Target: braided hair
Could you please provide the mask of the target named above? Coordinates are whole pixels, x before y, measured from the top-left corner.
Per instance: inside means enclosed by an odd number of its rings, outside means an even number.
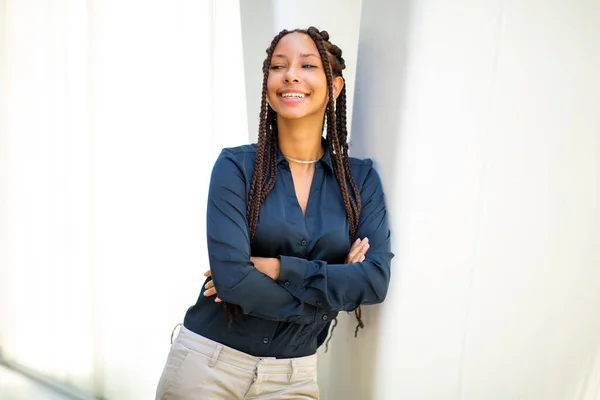
[[[335,176],[339,185],[349,223],[349,236],[352,243],[354,241],[358,227],[361,210],[360,193],[352,174],[348,152],[348,137],[346,111],[346,88],[344,84],[336,101],[333,96],[333,78],[339,76],[343,78],[342,72],[346,65],[340,48],[329,41],[329,33],[310,26],[308,29],[283,30],[275,36],[266,51],[267,55],[263,63],[263,78],[255,168],[252,179],[247,204],[247,216],[250,239],[252,241],[256,232],[260,208],[266,197],[274,186],[277,175],[277,161],[278,135],[275,111],[267,104],[267,84],[273,52],[281,38],[290,33],[302,33],[311,37],[317,47],[326,75],[329,98],[325,113],[328,149],[332,158]],[[355,332],[356,337],[359,329],[364,327],[361,315],[361,310],[359,306],[355,311],[355,315],[358,322]],[[237,312],[236,307],[226,303],[229,312],[230,320]],[[338,323],[336,318],[332,331]]]

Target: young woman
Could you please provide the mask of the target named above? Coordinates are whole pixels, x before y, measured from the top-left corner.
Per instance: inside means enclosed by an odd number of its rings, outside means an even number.
[[[360,305],[380,303],[386,296],[390,275],[390,235],[381,181],[370,160],[358,160],[348,156],[346,117],[346,95],[342,71],[345,67],[342,51],[330,42],[328,33],[312,27],[307,30],[282,31],[272,41],[265,58],[258,144],[224,149],[215,163],[210,184],[207,212],[207,235],[210,266],[204,288],[196,304],[188,309],[181,329],[171,348],[157,391],[157,399],[318,399],[316,350],[326,339],[330,325],[340,311],[354,311],[361,328]],[[324,125],[328,131],[323,139]]]

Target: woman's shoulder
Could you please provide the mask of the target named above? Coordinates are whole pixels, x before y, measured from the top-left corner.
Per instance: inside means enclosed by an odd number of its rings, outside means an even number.
[[[247,180],[251,179],[256,158],[256,144],[246,144],[239,146],[222,148],[222,149],[215,162],[213,168],[213,174],[225,177],[227,174],[238,173]]]
[[[370,158],[363,158],[349,157],[352,174],[361,192],[365,189],[374,190],[381,190],[381,181],[378,173],[376,169],[376,163]]]
[[[231,162],[238,165],[247,167],[248,164],[253,164],[256,158],[256,150],[257,146],[254,142],[254,144],[246,144],[238,146],[232,147],[226,147],[222,149],[216,163],[220,161]]]
[[[349,161],[352,172],[357,183],[363,182],[374,168],[374,164],[372,158],[363,158],[349,157]]]
[[[246,144],[238,146],[233,147],[229,147],[223,148],[221,154],[232,155],[232,156],[243,157],[247,155],[251,155],[255,156],[257,147],[256,143],[251,144]]]
[[[351,167],[364,168],[369,169],[373,167],[373,162],[371,158],[364,158],[349,157]]]

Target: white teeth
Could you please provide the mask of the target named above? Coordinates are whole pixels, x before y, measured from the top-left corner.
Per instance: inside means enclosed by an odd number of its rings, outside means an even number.
[[[305,94],[299,93],[283,93],[281,96],[285,98],[304,98],[305,96]]]

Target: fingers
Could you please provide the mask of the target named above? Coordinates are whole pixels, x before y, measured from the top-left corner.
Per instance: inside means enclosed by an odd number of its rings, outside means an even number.
[[[360,239],[356,239],[354,243],[352,245],[350,251],[350,253],[354,252],[352,251],[358,249],[361,245],[363,240],[359,238]]]
[[[370,246],[368,238],[361,239],[357,239],[353,244],[346,260],[346,264],[347,263],[361,262],[365,260],[365,256]]]
[[[214,282],[212,279],[204,285],[205,289],[207,289],[204,293],[204,297],[209,297],[213,295],[216,295],[216,288],[214,288]],[[212,277],[210,269],[204,273],[205,278],[206,277]],[[216,297],[214,301],[217,302],[222,302],[222,300],[218,297]]]
[[[204,292],[204,296],[207,297],[209,297],[217,294],[216,289],[213,287]],[[217,297],[213,300],[216,302],[222,302],[222,300],[218,297]]]
[[[204,288],[207,289],[204,293],[205,298],[206,297],[209,297],[217,294],[216,289],[214,286],[214,282],[215,281],[211,280],[205,284]],[[214,301],[217,302],[222,302],[222,300],[220,298],[216,297]]]
[[[360,252],[354,256],[354,257],[349,260],[349,263],[362,262],[366,259],[366,258],[365,254],[368,248],[368,246],[365,250],[364,248],[364,252]]]
[[[359,252],[362,246],[363,242],[363,240],[359,239],[357,239],[352,245],[349,253],[347,259],[350,260],[354,259],[354,258]]]
[[[353,261],[354,262],[358,262],[364,260],[364,257],[370,245],[369,244],[368,238],[364,238],[357,246],[357,248],[352,257]]]

